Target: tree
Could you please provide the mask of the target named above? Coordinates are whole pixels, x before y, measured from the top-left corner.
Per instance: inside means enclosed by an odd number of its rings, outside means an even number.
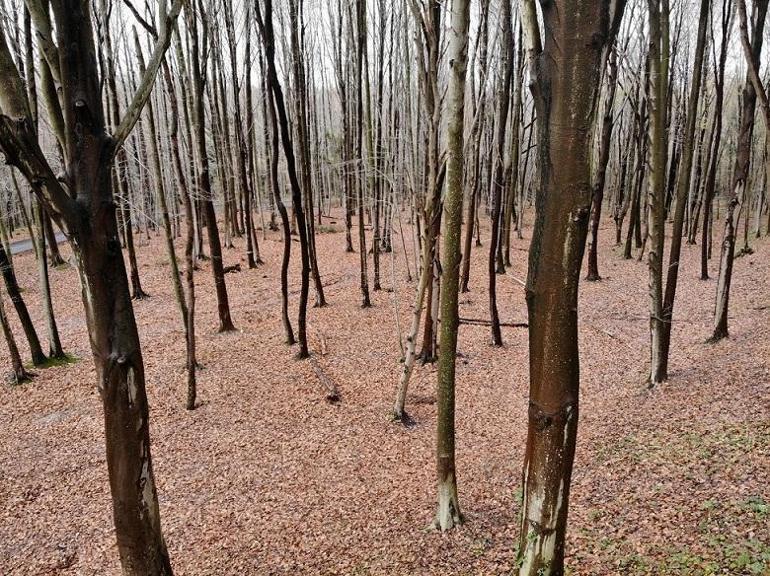
[[[356,175],[357,202],[358,208],[358,224],[360,271],[360,287],[362,295],[362,307],[366,308],[371,306],[369,290],[367,254],[364,221],[364,196],[365,180],[363,176],[364,166],[364,151],[363,128],[364,121],[363,106],[363,74],[367,39],[366,32],[366,0],[356,0],[356,55],[355,74],[356,82],[355,87],[356,103],[354,124],[356,128],[355,137],[356,150],[360,168],[360,173]]]
[[[464,176],[464,130],[465,86],[468,51],[469,0],[453,0],[451,7],[449,61],[448,139],[447,184],[444,205],[445,214],[442,269],[443,279],[443,289],[441,293],[441,344],[438,365],[437,406],[437,439],[436,454],[437,462],[438,506],[434,525],[442,530],[450,529],[462,521],[458,498],[455,465],[455,369],[459,318],[458,309],[459,271],[461,259],[460,245],[462,228],[463,188]]]
[[[299,174],[303,193],[304,209],[306,213],[308,244],[308,253],[315,290],[316,298],[315,307],[322,307],[326,305],[326,301],[316,255],[314,218],[311,154],[307,105],[308,101],[304,53],[304,26],[300,26],[304,16],[304,0],[289,0],[289,6],[292,72],[296,95],[294,99],[299,167]]]
[[[625,2],[621,0],[566,0],[541,3],[544,25],[544,44],[541,39],[534,0],[523,2],[523,19],[527,42],[530,87],[537,107],[540,178],[526,289],[529,318],[530,380],[528,431],[523,470],[523,504],[519,550],[519,576],[560,575],[564,573],[564,547],[570,487],[578,424],[579,372],[577,300],[580,272],[588,229],[591,196],[590,151],[589,141],[599,87],[597,74],[617,33]]]
[[[185,15],[190,39],[191,53],[190,65],[192,81],[192,112],[195,146],[199,165],[198,182],[202,198],[202,208],[208,236],[212,271],[217,297],[219,320],[219,332],[234,331],[230,310],[222,258],[222,249],[213,201],[213,194],[211,186],[208,155],[206,147],[206,131],[205,127],[204,98],[208,52],[208,23],[204,5],[201,1],[190,0],[185,6]],[[202,32],[199,44],[198,14],[200,15]],[[203,55],[201,51],[201,44],[203,48]]]
[[[106,130],[90,5],[76,0],[63,0],[51,3],[51,13],[38,3],[28,4],[47,65],[58,87],[59,108],[48,101],[48,113],[64,158],[64,176],[60,182],[44,156],[35,133],[21,78],[9,53],[4,30],[0,26],[0,71],[5,80],[0,88],[0,147],[8,162],[20,170],[59,226],[66,229],[80,275],[82,296],[104,412],[107,458],[117,542],[124,574],[131,576],[170,575],[172,571],[162,532],[149,442],[149,423],[142,354],[118,234],[115,203],[111,181],[111,171],[115,154],[128,136],[150,94],[157,71],[171,38],[171,31],[183,2],[176,0],[167,13],[165,3],[160,4],[161,27],[151,60],[127,111],[110,137]]]
[[[266,75],[267,87],[275,106],[284,154],[286,161],[292,195],[292,202],[300,239],[301,259],[301,286],[298,319],[298,336],[300,347],[297,356],[300,360],[309,357],[306,321],[310,269],[308,239],[308,231],[303,206],[301,189],[297,172],[295,157],[289,126],[289,122],[282,89],[278,79],[275,63],[275,43],[273,27],[272,0],[265,0],[264,17],[257,2],[256,16],[265,51]]]
[[[0,274],[2,274],[6,289],[19,318],[29,346],[33,364],[36,366],[40,366],[46,363],[47,358],[42,349],[38,335],[33,323],[19,286],[13,266],[7,253],[4,246],[0,242]],[[0,101],[0,110],[4,109]]]
[[[650,383],[654,385],[667,379],[674,304],[677,285],[687,196],[690,188],[694,149],[695,131],[698,115],[698,107],[700,94],[707,28],[710,10],[710,0],[701,0],[700,15],[689,100],[684,137],[682,144],[682,156],[680,165],[675,198],[676,204],[674,212],[668,268],[662,311],[662,331],[656,343],[661,349],[652,352],[651,357]]]
[[[664,325],[663,312],[663,255],[665,235],[665,175],[667,163],[668,140],[667,125],[669,61],[670,55],[669,22],[670,9],[668,0],[648,0],[650,35],[650,49],[649,53],[650,69],[650,121],[649,134],[650,148],[648,190],[648,229],[650,244],[648,254],[650,310],[651,366],[650,386],[657,384],[665,380],[665,375],[661,373],[662,363],[657,356],[663,352]]]
[[[503,346],[497,302],[496,274],[505,272],[499,248],[501,244],[501,205],[503,200],[504,178],[504,162],[508,112],[510,104],[510,94],[513,66],[513,48],[511,6],[510,0],[502,0],[501,9],[502,42],[501,55],[502,74],[498,91],[494,159],[494,178],[492,183],[491,232],[488,260],[489,304],[492,342],[494,346]]]
[[[722,4],[721,27],[722,38],[718,61],[716,65],[714,83],[715,93],[714,116],[712,134],[712,142],[708,153],[707,170],[703,194],[703,215],[701,251],[701,279],[706,281],[709,277],[708,270],[708,262],[711,252],[712,206],[715,193],[717,173],[719,163],[722,134],[725,72],[730,32],[732,28],[732,9],[733,3],[728,0],[723,0]],[[712,31],[712,45],[713,43],[713,29]],[[696,235],[694,230],[692,236]]]
[[[600,147],[597,167],[593,185],[590,227],[590,235],[591,239],[587,264],[588,269],[586,279],[590,281],[596,281],[601,279],[598,268],[598,236],[606,179],[607,168],[610,158],[611,141],[614,123],[613,111],[618,75],[617,52],[614,48],[610,53],[608,61],[607,86],[607,91],[605,96],[604,111],[602,118]]]
[[[434,254],[436,221],[440,216],[440,194],[446,166],[440,163],[438,149],[438,134],[440,115],[440,106],[438,90],[438,69],[440,54],[441,6],[438,2],[429,2],[425,5],[418,6],[417,0],[409,0],[413,15],[421,33],[415,40],[419,53],[417,60],[420,68],[420,84],[423,94],[423,103],[428,120],[425,204],[423,209],[424,223],[420,239],[421,251],[421,266],[412,315],[412,322],[406,340],[406,352],[399,382],[393,413],[394,419],[406,421],[405,404],[408,385],[416,358],[416,338],[419,330],[425,296],[434,271]]]
[[[746,21],[745,6],[738,0],[739,14],[741,21],[741,34],[744,52],[749,63],[746,79],[742,90],[739,133],[732,179],[732,190],[725,220],[717,286],[713,335],[708,341],[716,342],[728,336],[728,308],[735,248],[735,233],[748,183],[757,93],[752,76],[752,72],[756,75],[759,66],[764,36],[764,28],[769,4],[768,0],[755,0],[752,18],[752,39],[748,42],[748,25]],[[739,13],[743,7],[743,14]],[[765,94],[763,89],[760,94]]]
[[[20,384],[30,379],[33,375],[25,369],[12,331],[5,310],[3,302],[2,295],[0,295],[0,323],[9,351],[12,367],[12,371],[9,376],[9,381],[14,384]]]

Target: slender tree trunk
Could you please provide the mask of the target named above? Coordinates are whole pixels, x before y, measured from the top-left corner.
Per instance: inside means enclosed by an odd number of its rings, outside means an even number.
[[[262,105],[263,119],[266,127],[265,138],[265,146],[269,153],[270,162],[269,173],[269,180],[273,199],[280,216],[283,234],[283,249],[281,267],[281,315],[285,336],[285,340],[288,345],[292,345],[296,342],[288,311],[289,290],[288,285],[288,271],[290,262],[291,246],[291,228],[288,213],[281,197],[278,178],[279,150],[279,131],[276,118],[274,105],[265,81],[264,62],[260,57],[260,65],[263,79],[262,86]]]
[[[265,0],[265,16],[263,20],[258,4],[256,16],[262,37],[265,50],[267,84],[277,111],[277,118],[280,129],[284,153],[286,160],[292,194],[292,203],[300,239],[301,255],[301,284],[298,321],[298,334],[300,349],[297,354],[298,359],[308,358],[310,354],[307,342],[307,331],[306,322],[310,269],[308,246],[307,229],[302,201],[302,196],[296,168],[295,157],[290,133],[287,113],[282,89],[278,81],[274,59],[275,49],[272,16],[272,0]]]
[[[9,351],[12,367],[12,371],[9,375],[8,379],[13,384],[19,384],[28,380],[33,376],[24,367],[14,336],[11,330],[10,324],[6,315],[2,297],[0,294],[0,323]]]
[[[4,246],[0,242],[0,273],[2,273],[8,295],[17,313],[28,343],[33,364],[37,366],[43,365],[47,362],[47,358],[42,349],[39,338],[24,300],[13,267],[5,250]]]
[[[665,380],[665,374],[660,372],[664,365],[660,358],[663,353],[663,256],[665,232],[665,185],[667,146],[666,116],[668,87],[669,33],[668,21],[670,12],[667,0],[648,0],[650,28],[650,175],[648,182],[648,221],[650,248],[648,254],[649,273],[651,370],[649,384],[653,386]]]
[[[601,133],[601,140],[598,163],[593,187],[590,226],[590,240],[587,264],[588,269],[586,280],[596,281],[601,279],[598,268],[598,236],[605,188],[607,167],[609,162],[613,125],[613,111],[617,81],[617,53],[614,48],[610,53],[608,62],[607,89],[604,112],[602,120]]]
[[[501,240],[501,207],[504,185],[504,161],[508,111],[510,102],[510,92],[513,64],[512,59],[513,53],[511,9],[510,0],[503,0],[501,5],[502,47],[501,59],[502,75],[498,96],[496,120],[494,179],[492,183],[491,232],[488,262],[489,302],[492,342],[493,346],[502,346],[503,342],[497,305],[496,274],[505,272],[504,266],[499,268],[503,258],[498,258],[498,250]]]
[[[206,147],[205,118],[203,102],[206,60],[202,58],[198,36],[198,24],[196,16],[188,4],[185,15],[190,31],[192,83],[193,93],[192,113],[195,136],[194,137],[199,166],[199,182],[202,199],[201,206],[205,220],[209,243],[212,272],[216,291],[219,320],[219,332],[235,331],[231,317],[223,264],[222,249],[213,201],[208,158]],[[202,42],[204,53],[208,48],[208,25],[202,4],[198,4],[198,10],[201,14],[203,34]]]
[[[755,0],[752,18],[751,39],[750,46],[748,38],[749,33],[744,4],[738,4],[741,17],[742,38],[747,58],[751,58],[747,75],[742,92],[739,130],[732,184],[732,193],[726,214],[717,287],[713,335],[708,341],[714,343],[729,336],[728,321],[729,300],[735,251],[735,233],[743,206],[749,179],[752,141],[757,94],[751,74],[759,70],[760,58],[764,37],[764,28],[769,4],[768,0]],[[770,122],[770,112],[768,112],[768,122]]]
[[[37,229],[36,240],[38,243],[38,266],[44,313],[45,314],[49,343],[49,357],[57,359],[65,359],[66,355],[64,351],[61,343],[54,312],[50,287],[46,249],[45,218],[45,212],[42,203],[37,199],[36,214],[36,219]]]
[[[450,529],[463,521],[459,506],[455,465],[455,368],[458,330],[459,326],[458,303],[459,270],[461,261],[460,242],[462,228],[463,178],[464,165],[463,140],[465,86],[468,46],[469,0],[453,0],[451,8],[450,61],[448,128],[448,146],[447,189],[445,203],[444,245],[442,266],[443,280],[443,289],[441,293],[441,351],[439,357],[437,395],[437,484],[438,504],[434,525],[443,531]]]
[[[698,116],[698,106],[701,89],[701,81],[706,39],[706,31],[710,9],[710,0],[701,0],[699,25],[693,69],[693,77],[688,104],[685,132],[682,144],[682,155],[676,193],[676,202],[672,228],[668,270],[662,312],[662,331],[658,343],[660,350],[651,353],[651,362],[656,361],[658,365],[651,365],[651,384],[656,384],[667,379],[674,304],[677,285],[687,195],[690,188],[696,123]]]

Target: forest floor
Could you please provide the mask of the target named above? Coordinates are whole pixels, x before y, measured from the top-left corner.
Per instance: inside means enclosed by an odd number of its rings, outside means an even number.
[[[162,241],[138,236],[141,279],[150,298],[135,303],[146,366],[154,462],[164,530],[176,575],[296,574],[385,575],[509,575],[515,567],[528,394],[527,329],[503,328],[504,348],[491,347],[488,327],[463,325],[460,331],[457,382],[457,467],[464,526],[446,535],[426,530],[434,512],[435,365],[416,368],[406,406],[415,423],[409,428],[388,420],[400,368],[396,308],[402,331],[408,326],[415,282],[407,282],[400,236],[394,235],[395,255],[382,255],[382,291],[372,292],[373,308],[360,309],[359,253],[345,254],[343,223],[325,220],[325,232],[317,237],[319,261],[329,307],[309,311],[309,339],[318,365],[338,386],[342,402],[330,405],[311,362],[294,360],[294,352],[284,344],[280,319],[280,234],[272,231],[259,243],[266,265],[247,271],[241,242],[225,254],[226,264],[241,262],[244,272],[226,275],[236,333],[218,334],[212,278],[206,262],[197,275],[200,408],[185,411],[184,341]],[[730,338],[715,345],[704,344],[711,331],[715,282],[698,280],[700,247],[685,245],[676,306],[669,382],[651,393],[645,386],[648,362],[647,263],[622,259],[622,250],[613,246],[614,231],[607,227],[600,234],[600,282],[582,282],[580,295],[581,413],[568,531],[568,575],[770,575],[770,241],[752,241],[756,253],[736,260],[730,306]],[[52,271],[55,305],[64,347],[79,359],[74,364],[42,370],[34,381],[20,386],[0,385],[0,575],[118,575],[119,570],[105,460],[101,403],[97,393],[76,271],[65,267]],[[530,227],[524,240],[513,241],[513,267],[497,281],[502,321],[525,322],[524,280]],[[473,252],[471,293],[461,295],[461,317],[487,319],[486,243]],[[44,335],[33,254],[16,256],[19,279],[39,330]],[[293,243],[292,318],[296,320],[298,243]],[[715,235],[712,277],[717,268],[721,229]],[[3,342],[0,371],[10,368]],[[415,261],[407,238],[412,274]]]

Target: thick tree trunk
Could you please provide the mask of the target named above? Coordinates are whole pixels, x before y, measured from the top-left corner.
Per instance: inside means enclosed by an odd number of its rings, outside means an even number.
[[[578,287],[589,221],[591,196],[590,136],[598,90],[597,70],[602,66],[604,46],[612,44],[625,2],[576,0],[542,4],[546,44],[541,45],[534,0],[526,0],[523,6],[523,20],[528,37],[531,86],[537,107],[541,179],[530,255],[526,294],[529,316],[530,378],[529,420],[523,474],[523,503],[519,551],[519,576],[563,576],[565,536],[570,487],[577,433],[579,388],[578,318],[577,313]]]
[[[127,576],[172,575],[169,558],[161,532],[159,509],[150,453],[149,417],[145,386],[143,360],[122,257],[120,252],[114,213],[106,203],[94,218],[90,233],[85,230],[74,230],[73,252],[79,263],[84,304],[89,327],[91,345],[97,372],[97,381],[104,408],[106,446],[116,534],[123,572]],[[99,184],[109,190],[109,174],[104,170]]]

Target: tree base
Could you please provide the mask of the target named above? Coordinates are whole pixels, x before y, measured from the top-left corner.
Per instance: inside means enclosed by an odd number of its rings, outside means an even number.
[[[22,372],[13,371],[7,374],[6,378],[6,382],[10,385],[20,385],[30,381],[36,376],[36,374],[25,370],[20,371]]]
[[[439,500],[436,515],[432,523],[432,527],[443,532],[450,530],[463,523],[463,518],[458,504],[457,489],[453,474],[445,480],[440,482],[438,486],[438,492]]]
[[[389,421],[399,423],[407,427],[413,426],[415,422],[407,412],[403,409],[399,411],[397,408],[395,408],[389,412]]]
[[[708,339],[706,341],[707,344],[715,344],[729,337],[729,333],[725,330],[721,330],[717,331]]]

